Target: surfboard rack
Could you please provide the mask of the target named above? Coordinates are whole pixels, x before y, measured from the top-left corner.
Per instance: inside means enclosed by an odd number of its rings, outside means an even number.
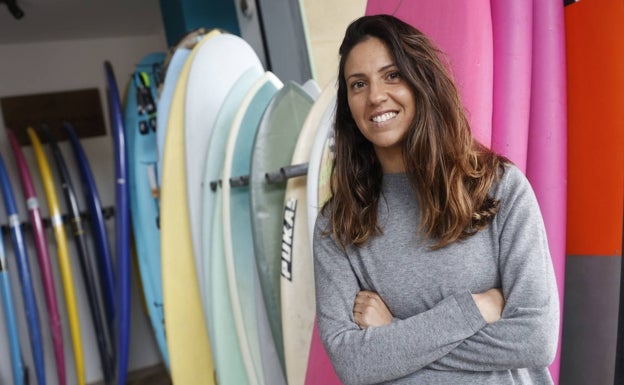
[[[278,171],[265,173],[265,178],[268,184],[273,184],[280,183],[292,178],[306,175],[308,170],[308,163],[299,164],[282,167]]]
[[[249,184],[249,175],[243,175],[241,176],[236,176],[229,179],[230,187],[235,187],[233,188],[248,186]]]
[[[216,191],[218,187],[220,187],[222,183],[222,181],[220,180],[210,181],[210,187],[212,191]]]
[[[102,208],[102,212],[105,219],[109,219],[115,215],[115,208],[112,206]],[[2,224],[0,227],[2,234],[10,234],[10,228],[8,224]],[[29,221],[25,221],[20,223],[21,228],[25,230],[29,230],[33,227]],[[69,215],[63,213],[62,218],[63,224],[69,224],[73,222]],[[43,218],[43,222],[44,228],[51,228],[52,223],[50,218]],[[88,212],[81,212],[81,218],[86,220],[90,217]]]
[[[308,163],[299,164],[282,167],[277,171],[265,173],[266,183],[273,184],[281,183],[289,179],[306,175],[308,170]],[[230,187],[236,188],[239,187],[244,187],[249,185],[250,179],[249,175],[243,175],[239,176],[236,176],[229,179]],[[210,181],[210,187],[212,191],[216,191],[218,187],[222,185],[222,180]]]

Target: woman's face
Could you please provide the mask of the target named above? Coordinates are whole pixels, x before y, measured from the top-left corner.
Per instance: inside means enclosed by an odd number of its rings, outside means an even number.
[[[409,127],[415,116],[415,97],[407,82],[403,79],[393,58],[385,44],[378,38],[372,37],[355,45],[349,53],[345,62],[344,73],[347,90],[348,103],[352,116],[361,132],[373,145],[384,172],[403,171],[402,145]]]

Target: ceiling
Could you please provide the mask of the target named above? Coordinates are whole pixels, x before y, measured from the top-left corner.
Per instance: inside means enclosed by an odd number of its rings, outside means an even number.
[[[55,40],[89,39],[135,35],[148,35],[163,32],[163,25],[159,0],[0,0],[0,44],[14,44]],[[14,18],[8,8],[6,2],[15,1],[25,15],[20,19]]]

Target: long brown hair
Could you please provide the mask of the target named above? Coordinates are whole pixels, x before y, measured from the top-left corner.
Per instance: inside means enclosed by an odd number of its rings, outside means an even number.
[[[438,50],[422,32],[392,16],[378,15],[359,18],[348,27],[339,51],[340,56],[335,127],[335,160],[332,172],[332,198],[324,208],[330,210],[330,231],[343,247],[351,244],[359,246],[372,236],[381,233],[377,220],[377,209],[380,196],[383,174],[380,164],[376,160],[373,146],[360,132],[349,109],[344,69],[346,60],[353,47],[371,37],[379,38],[388,48],[402,77],[413,91],[417,107],[415,117],[404,140],[403,156],[407,174],[420,206],[420,231],[434,242],[431,248],[441,248],[457,240],[463,239],[486,227],[498,210],[499,202],[487,196],[491,186],[501,175],[505,159],[492,152],[473,138],[457,89]]]

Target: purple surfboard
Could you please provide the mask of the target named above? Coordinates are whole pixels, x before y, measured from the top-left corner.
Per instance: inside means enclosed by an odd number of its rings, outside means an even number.
[[[529,1],[510,2],[503,0],[491,0],[492,25],[493,31],[494,74],[492,130],[492,149],[513,161],[517,167],[526,173],[527,151],[531,94],[533,18],[533,3]]]
[[[559,0],[540,0],[533,3],[533,57],[531,110],[528,143],[527,176],[535,191],[542,213],[546,227],[550,249],[558,285],[560,301],[560,307],[562,311],[565,267],[567,181],[567,129],[565,35],[563,9]],[[560,345],[555,360],[550,367],[554,382],[558,384],[560,357]]]

